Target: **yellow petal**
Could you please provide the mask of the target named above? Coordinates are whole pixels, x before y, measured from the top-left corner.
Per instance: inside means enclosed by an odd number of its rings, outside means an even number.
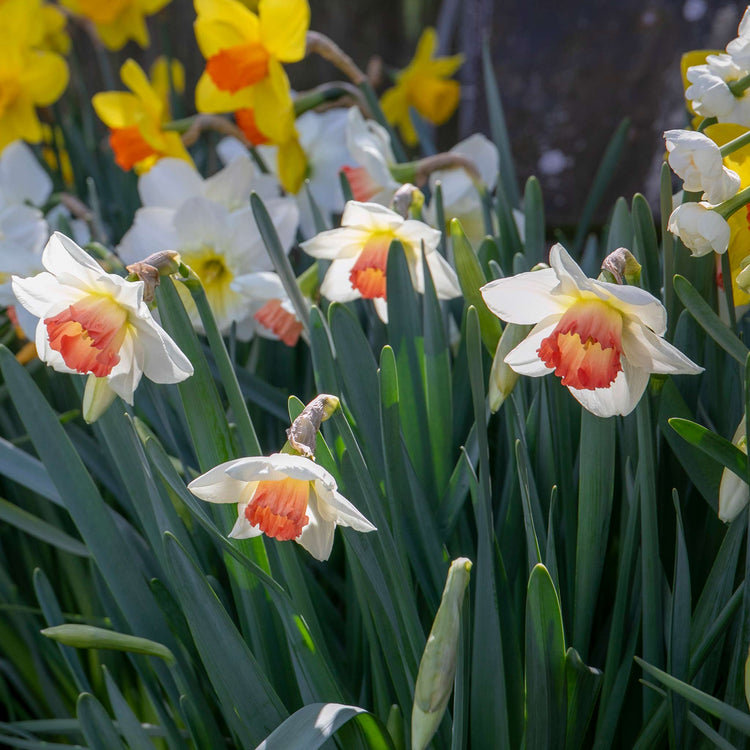
[[[257,127],[267,138],[275,143],[283,143],[289,139],[294,130],[294,115],[289,82],[285,72],[280,64],[272,58],[269,62],[269,75],[253,87],[254,95],[254,103],[253,107]]]
[[[433,124],[439,125],[445,122],[453,113],[458,105],[460,97],[460,84],[453,80],[445,80],[421,75],[410,90],[412,100],[412,104],[419,114]]]
[[[284,62],[294,62],[302,59],[305,55],[306,37],[310,21],[310,9],[307,0],[261,0],[259,4],[260,26],[260,31],[262,43],[271,55]]]
[[[132,59],[127,59],[120,69],[120,75],[123,82],[133,93],[140,101],[145,111],[147,111],[150,117],[156,121],[161,121],[163,113],[163,104],[158,95],[152,87],[143,69]]]
[[[399,83],[396,86],[388,90],[383,94],[380,104],[386,119],[395,126],[398,127],[406,144],[411,146],[416,144],[418,140],[416,132],[411,121],[409,110],[409,102],[406,89],[403,84]]]
[[[236,0],[195,0],[195,9],[198,16],[194,26],[197,41],[203,55],[207,58],[211,57],[223,49],[245,43],[258,41],[260,32],[258,17]]]
[[[198,82],[195,92],[196,109],[203,113],[220,113],[233,112],[240,109],[253,107],[254,99],[253,91],[255,87],[249,87],[234,93],[219,90],[208,74],[204,72]]]
[[[147,15],[151,15],[159,11],[171,2],[171,0],[137,0],[137,5],[140,7],[141,11]]]
[[[458,54],[456,55],[437,58],[428,62],[419,68],[423,72],[427,75],[443,78],[451,77],[460,67],[464,61],[464,54]]]
[[[23,88],[26,95],[38,106],[47,106],[53,103],[61,96],[67,85],[69,76],[67,64],[61,56],[55,53],[42,51],[36,51],[29,54],[26,66],[19,78],[19,82]]]
[[[41,125],[37,116],[35,107],[31,99],[25,96],[19,96],[5,111],[0,121],[3,135],[12,134],[11,140],[19,138],[31,142],[39,142],[42,138],[42,132]]]
[[[284,189],[291,194],[296,194],[301,188],[307,173],[307,158],[296,136],[278,147],[277,165],[279,180]]]
[[[92,97],[92,104],[99,118],[110,128],[116,129],[130,127],[144,117],[144,112],[137,97],[131,93],[119,92],[99,92]]]
[[[427,27],[422,33],[418,41],[414,57],[408,68],[415,67],[431,60],[437,48],[438,40],[436,29],[432,27]]]

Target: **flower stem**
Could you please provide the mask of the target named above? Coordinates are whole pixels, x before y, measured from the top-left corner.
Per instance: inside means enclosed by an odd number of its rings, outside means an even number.
[[[735,97],[740,97],[743,95],[744,91],[750,88],[750,74],[749,74],[739,79],[728,83],[728,86],[730,90]]]
[[[738,210],[749,203],[750,203],[750,186],[740,191],[733,197],[715,207],[714,210],[718,213],[725,219],[727,219]]]
[[[750,143],[750,129],[747,132],[728,142],[720,148],[721,157],[724,157],[728,155]]]

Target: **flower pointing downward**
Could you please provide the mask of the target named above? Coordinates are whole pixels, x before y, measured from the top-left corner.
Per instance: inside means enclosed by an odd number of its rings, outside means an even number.
[[[666,311],[659,301],[646,291],[634,286],[622,286],[587,278],[561,245],[557,244],[550,251],[550,268],[492,281],[480,290],[490,310],[503,320],[519,325],[535,325],[530,334],[503,359],[518,374],[536,377],[553,372],[587,410],[601,417],[630,414],[640,399],[647,385],[650,373],[675,374],[696,374],[703,370],[662,338],[666,329]]]

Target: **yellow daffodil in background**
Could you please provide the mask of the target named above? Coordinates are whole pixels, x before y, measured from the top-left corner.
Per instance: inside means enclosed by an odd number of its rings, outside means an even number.
[[[131,92],[100,92],[93,97],[92,103],[98,116],[110,129],[110,143],[115,155],[115,161],[124,171],[134,168],[137,173],[147,172],[160,157],[171,156],[193,163],[178,133],[163,130],[162,126],[169,119],[164,103],[138,64],[129,58],[121,67],[121,79]]]
[[[387,119],[399,128],[402,136],[408,145],[416,145],[418,138],[408,110],[413,107],[423,118],[434,124],[439,125],[445,122],[454,112],[458,104],[460,96],[460,84],[456,81],[447,79],[456,72],[463,62],[463,55],[437,58],[434,57],[438,41],[435,28],[426,28],[418,41],[415,56],[408,66],[397,75],[395,86],[385,92],[381,100],[382,109]]]
[[[735,212],[727,220],[731,231],[728,251],[732,279],[733,297],[735,306],[750,304],[750,296],[737,283],[737,275],[741,269],[740,263],[750,252],[750,206]],[[738,174],[741,181],[740,189],[750,186],[750,146],[746,146],[735,151],[724,158],[724,165]],[[707,127],[703,132],[720,146],[747,132],[747,129],[739,125],[729,124],[718,124]]]
[[[30,47],[66,55],[70,49],[71,41],[66,29],[67,21],[65,14],[55,5],[37,0],[0,0],[0,21],[3,31],[10,32],[8,38]]]
[[[42,131],[35,107],[50,105],[60,97],[68,83],[68,68],[64,58],[55,53],[33,48],[40,38],[38,32],[38,20],[28,11],[28,7],[15,0],[8,0],[0,6],[0,47],[4,51],[0,60],[0,151],[13,140],[21,139],[30,142],[38,142],[42,137]]]
[[[155,60],[149,70],[149,76],[152,87],[162,102],[166,119],[172,119],[170,95],[170,87],[178,95],[182,95],[185,90],[185,74],[184,67],[180,61],[174,58],[170,61],[163,54]]]
[[[214,113],[233,112],[243,109],[253,109],[256,126],[264,136],[274,143],[283,144],[290,140],[290,112],[293,130],[293,117],[289,82],[281,63],[300,61],[304,56],[310,11],[307,0],[262,0],[257,16],[238,0],[195,0],[196,18],[195,31],[198,44],[207,62],[205,71],[196,87],[196,106],[199,111]]]
[[[166,6],[171,0],[61,0],[61,4],[74,13],[90,20],[94,25],[101,42],[110,50],[120,50],[128,41],[133,40],[144,48],[149,46],[150,39],[145,17],[157,12]]]
[[[70,157],[65,145],[64,134],[59,126],[52,126],[42,123],[42,146],[41,153],[44,160],[51,170],[59,172],[66,186],[70,187],[74,185],[74,174]]]

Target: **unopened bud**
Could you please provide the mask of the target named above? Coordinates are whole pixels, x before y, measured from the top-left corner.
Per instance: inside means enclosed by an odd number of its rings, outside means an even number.
[[[718,516],[723,522],[730,522],[735,519],[750,500],[750,488],[744,480],[728,468],[724,468],[719,489]],[[747,456],[746,421],[744,415],[732,439],[733,444]]]
[[[287,431],[287,436],[290,446],[298,453],[306,457],[314,459],[317,432],[319,431],[322,422],[330,418],[339,406],[339,398],[329,394],[321,394],[308,404],[295,420]]]
[[[161,276],[177,273],[180,267],[180,255],[176,251],[164,250],[153,254],[141,261],[125,266],[131,276],[135,277],[144,282],[144,301],[150,303],[154,298],[155,288],[159,285]]]
[[[505,357],[526,337],[531,329],[531,326],[507,323],[498,343],[491,369],[489,382],[488,395],[490,408],[493,413],[497,412],[502,404],[512,392],[520,376],[504,361]]]
[[[625,284],[636,285],[640,282],[641,267],[633,254],[623,246],[615,250],[606,257],[602,263],[601,269],[612,275],[618,284]]]
[[[399,188],[394,195],[392,201],[392,207],[395,212],[401,215],[404,219],[408,219],[410,214],[418,216],[425,202],[424,195],[417,187],[410,183],[406,183]]]
[[[98,377],[89,373],[84,392],[83,401],[82,414],[85,421],[90,424],[96,421],[106,411],[113,401],[116,395],[115,391],[110,387],[106,377]]]
[[[412,750],[424,750],[437,730],[442,718],[452,691],[455,676],[460,628],[460,611],[472,564],[468,558],[458,558],[451,563],[440,604],[423,653],[416,682],[411,724]]]

